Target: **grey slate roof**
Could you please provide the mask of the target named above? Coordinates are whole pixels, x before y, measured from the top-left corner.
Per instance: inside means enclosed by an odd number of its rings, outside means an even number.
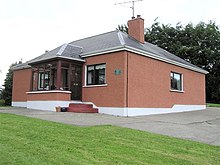
[[[44,53],[44,54],[33,59],[28,62],[30,64],[43,61],[55,58],[63,58],[76,59],[80,60],[81,59],[80,55],[82,52],[82,47],[77,46],[75,45],[69,44],[66,44],[62,45],[50,51]]]
[[[149,57],[183,67],[203,73],[208,73],[208,72],[182,59],[157,46],[146,42],[143,44],[139,42],[127,34],[117,30],[110,32],[78,40],[71,42],[72,43],[62,45],[36,58],[29,61],[28,64],[31,64],[55,58],[66,58],[80,61],[84,61],[85,57],[102,54],[123,50],[132,51],[138,54],[145,55]]]
[[[13,70],[17,70],[29,68],[32,66],[28,65],[27,61],[26,63],[17,64],[17,65],[10,68]]]

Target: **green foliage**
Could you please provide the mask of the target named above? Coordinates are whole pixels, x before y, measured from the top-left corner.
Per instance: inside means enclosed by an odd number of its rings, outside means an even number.
[[[5,87],[2,92],[2,97],[5,101],[5,105],[11,105],[12,97],[12,86],[13,82],[12,77],[13,79],[13,73],[11,69],[9,69],[7,74],[6,76],[6,80],[5,78],[4,84],[3,86]]]
[[[0,89],[0,100],[3,99],[2,93],[3,89],[1,87]]]
[[[164,136],[131,129],[112,126],[79,127],[57,123],[19,116],[7,114],[0,114],[0,147],[0,158],[1,164],[30,164],[34,165],[45,164],[107,164],[168,164],[219,164],[220,160],[219,156],[220,152],[220,147],[215,146]]]
[[[5,104],[4,100],[0,99],[0,107],[4,106]]]
[[[184,26],[178,22],[175,27],[168,25],[160,24],[156,19],[150,28],[145,29],[146,33],[145,34],[145,41],[149,42],[158,46],[178,56],[195,65],[210,72],[206,76],[206,98],[208,102],[220,103],[220,32],[219,28],[215,23],[211,21],[208,23],[201,22],[196,25],[190,23]],[[123,25],[119,30],[127,29]]]
[[[116,29],[126,33],[128,33],[128,28],[125,24],[123,25],[118,25],[118,29],[117,27]]]

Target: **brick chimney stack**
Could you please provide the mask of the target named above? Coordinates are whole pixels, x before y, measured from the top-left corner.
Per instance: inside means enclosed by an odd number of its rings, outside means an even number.
[[[133,17],[132,18],[132,19],[128,21],[128,34],[137,40],[142,43],[144,43],[144,19],[142,19],[140,15],[137,15],[137,18]]]

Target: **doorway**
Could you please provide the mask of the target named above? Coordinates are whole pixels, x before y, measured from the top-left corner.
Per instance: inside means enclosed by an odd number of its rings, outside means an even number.
[[[82,67],[81,65],[71,64],[71,86],[70,84],[72,94],[71,95],[71,100],[81,100],[82,98]]]

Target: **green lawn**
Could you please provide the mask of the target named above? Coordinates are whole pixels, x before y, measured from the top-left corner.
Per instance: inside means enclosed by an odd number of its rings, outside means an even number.
[[[60,164],[100,164],[104,165],[121,164],[133,164],[137,165],[142,164],[187,164],[185,165],[194,164],[220,164],[220,147],[212,146],[195,142],[148,133],[146,132],[112,126],[105,126],[83,127],[68,125],[14,115],[8,114],[0,114],[0,164],[24,164],[38,165],[49,164],[53,165]]]
[[[207,103],[207,107],[220,107],[220,104],[211,103]]]

